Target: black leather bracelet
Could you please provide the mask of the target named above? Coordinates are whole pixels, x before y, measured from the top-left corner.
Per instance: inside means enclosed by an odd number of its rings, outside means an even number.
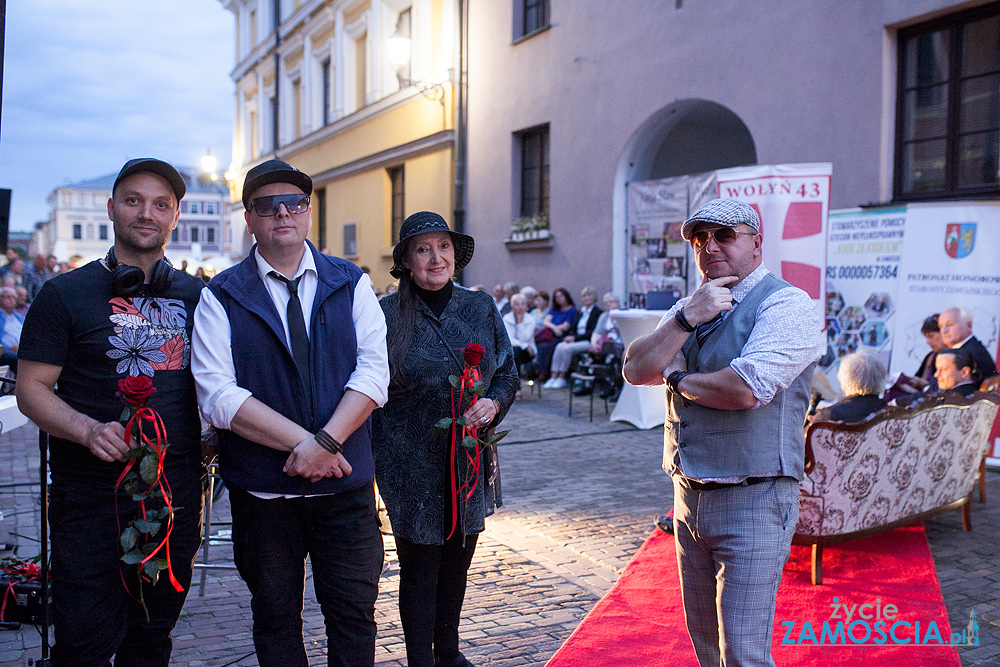
[[[679,381],[691,373],[686,371],[674,370],[666,379],[666,388],[671,392],[680,395],[680,391],[678,387]]]
[[[683,308],[682,306],[674,315],[674,320],[681,329],[687,332],[694,332],[697,328],[689,322],[684,314]]]
[[[340,454],[343,450],[343,445],[322,428],[314,436],[317,443],[327,451],[333,454]]]

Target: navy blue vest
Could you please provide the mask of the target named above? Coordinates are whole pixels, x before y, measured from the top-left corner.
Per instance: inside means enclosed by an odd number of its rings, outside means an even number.
[[[257,271],[256,244],[245,260],[216,276],[208,286],[228,313],[232,333],[232,352],[237,384],[251,392],[255,398],[312,433],[325,426],[342,398],[347,383],[356,366],[357,342],[353,319],[354,289],[362,271],[351,262],[319,253],[307,240],[307,250],[313,254],[318,274],[317,289],[311,313],[310,333],[313,410],[309,410],[303,383],[286,342],[281,319]],[[341,478],[329,478],[313,483],[302,477],[289,477],[282,470],[288,454],[247,440],[230,431],[220,430],[219,462],[221,474],[227,485],[249,491],[300,495],[337,493],[358,488],[373,479],[374,463],[371,448],[371,422],[370,418],[344,442],[344,455],[353,468],[352,474]]]

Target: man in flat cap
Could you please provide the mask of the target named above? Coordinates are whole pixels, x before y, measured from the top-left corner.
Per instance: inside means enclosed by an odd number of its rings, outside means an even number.
[[[690,297],[680,300],[668,311],[655,331],[635,341],[628,350],[623,374],[632,385],[667,384],[663,468],[673,478],[674,522],[687,627],[701,666],[774,665],[770,650],[776,594],[797,521],[804,452],[803,428],[813,369],[825,346],[819,313],[806,293],[773,275],[762,265],[760,219],[753,208],[738,200],[720,199],[707,203],[682,225],[682,237],[690,242],[704,281]]]
[[[271,159],[248,171],[243,188],[246,224],[256,243],[245,260],[213,278],[196,311],[193,364],[202,415],[219,430],[220,470],[231,496],[235,563],[252,594],[253,637],[260,666],[308,666],[302,635],[303,588],[306,556],[310,558],[316,597],[326,621],[328,662],[334,666],[373,666],[376,630],[374,608],[383,555],[374,499],[370,412],[386,402],[389,379],[385,321],[368,276],[351,262],[320,253],[306,238],[310,225],[311,178],[281,160]]]
[[[167,666],[171,651],[171,631],[184,604],[200,539],[204,477],[195,389],[189,363],[194,312],[203,283],[172,268],[163,251],[178,221],[179,201],[185,194],[185,181],[170,164],[150,157],[127,161],[115,181],[107,207],[116,238],[106,257],[43,283],[25,318],[19,354],[17,393],[19,409],[50,435],[51,477],[50,499],[52,611],[56,639],[51,656],[53,665],[108,665],[113,655],[118,666]],[[139,580],[139,567],[148,574],[159,566],[123,562],[121,547],[136,554],[145,540],[119,538],[133,520],[157,517],[161,527],[148,543],[154,546],[166,533],[168,505],[154,493],[141,507],[119,478],[135,454],[136,438],[127,436],[121,420],[127,399],[142,403],[148,394],[148,405],[162,417],[169,445],[164,457],[164,473],[172,494],[173,528],[155,560],[169,559],[171,569],[157,572],[155,585]],[[124,392],[122,382],[140,393]]]

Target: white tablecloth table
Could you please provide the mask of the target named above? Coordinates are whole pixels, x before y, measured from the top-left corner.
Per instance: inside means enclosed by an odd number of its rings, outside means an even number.
[[[4,396],[0,396],[0,433],[6,433],[10,431],[26,424],[28,420],[18,409],[16,399],[14,395],[8,395]]]
[[[639,387],[625,383],[615,408],[610,416],[610,420],[630,423],[641,429],[649,429],[662,425],[665,420],[665,386]],[[617,325],[626,347],[634,340],[654,330],[667,311],[659,310],[629,309],[627,310],[612,310],[610,316]]]

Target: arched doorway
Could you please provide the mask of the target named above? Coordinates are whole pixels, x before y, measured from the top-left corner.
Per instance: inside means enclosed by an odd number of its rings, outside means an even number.
[[[626,218],[626,187],[628,183],[677,176],[757,163],[755,144],[747,127],[736,114],[724,106],[707,100],[688,99],[675,102],[654,113],[634,132],[624,147],[616,169],[613,198],[613,289],[618,294],[625,294]]]

